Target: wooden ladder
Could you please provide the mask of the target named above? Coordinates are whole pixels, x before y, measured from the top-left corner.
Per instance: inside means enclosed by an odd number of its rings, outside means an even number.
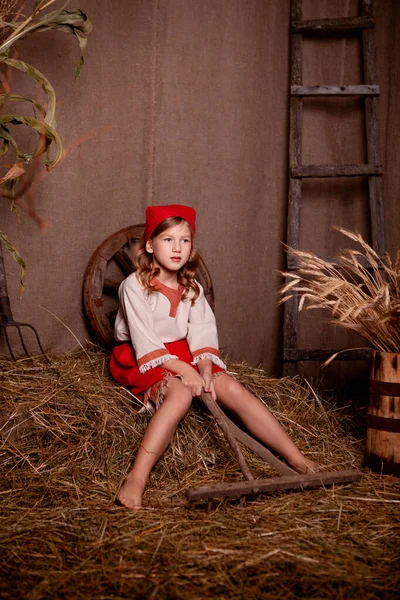
[[[302,20],[302,0],[291,0],[291,84],[290,91],[289,190],[287,224],[287,244],[295,249],[299,249],[300,213],[302,194],[302,179],[307,178],[320,178],[364,176],[368,177],[369,208],[372,242],[372,247],[382,257],[384,250],[384,224],[382,190],[382,167],[380,159],[378,109],[379,86],[376,84],[373,6],[373,0],[360,0],[360,16],[355,17],[313,20]],[[307,165],[302,164],[302,135],[303,99],[309,97],[322,99],[329,97],[350,97],[363,97],[365,117],[367,164],[329,164]],[[355,31],[361,35],[364,77],[364,85],[302,86],[303,48],[303,36],[316,37],[354,35]],[[298,372],[297,361],[320,361],[325,360],[339,349],[303,349],[298,347],[298,300],[294,298],[284,304],[283,367],[284,375],[293,376]],[[340,354],[338,360],[356,360],[369,358],[369,350],[349,350]],[[296,269],[295,261],[288,257],[287,270],[292,271]]]

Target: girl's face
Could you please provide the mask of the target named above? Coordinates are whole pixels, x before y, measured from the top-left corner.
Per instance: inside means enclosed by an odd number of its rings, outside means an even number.
[[[180,268],[184,266],[188,260],[192,249],[191,234],[188,223],[184,222],[177,225],[170,227],[157,236],[151,239],[146,242],[146,250],[153,255],[153,267],[160,269],[160,276],[165,275],[169,276],[174,273],[177,274]]]

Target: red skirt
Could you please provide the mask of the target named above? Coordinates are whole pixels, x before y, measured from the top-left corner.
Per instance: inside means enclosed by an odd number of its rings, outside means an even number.
[[[140,373],[136,360],[133,347],[130,342],[124,342],[114,347],[110,360],[110,371],[114,379],[132,392],[136,396],[143,401],[144,392],[156,383],[163,380],[168,370],[162,366],[151,368],[144,373]],[[178,359],[189,364],[198,371],[197,365],[192,365],[193,358],[186,340],[184,339],[164,344],[170,354],[178,356]],[[212,366],[212,374],[223,371],[223,369],[213,363]]]

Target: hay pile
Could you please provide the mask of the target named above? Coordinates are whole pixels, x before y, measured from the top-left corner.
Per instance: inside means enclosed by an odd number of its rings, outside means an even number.
[[[155,469],[144,497],[145,509],[135,514],[112,503],[150,417],[139,414],[130,394],[109,380],[106,356],[97,350],[54,358],[50,367],[40,360],[1,361],[1,427],[0,597],[37,599],[58,598],[79,599],[154,598],[160,599],[257,598],[356,598],[371,599],[394,598],[399,587],[399,543],[400,503],[399,480],[366,472],[360,483],[302,492],[277,493],[240,505],[239,501],[216,502],[209,514],[203,506],[189,512],[184,493],[185,488],[243,478],[222,435],[204,409],[196,404],[178,430],[172,445]],[[268,379],[262,371],[231,363],[229,368],[261,398],[265,400],[307,456],[328,466],[330,470],[362,466],[365,407],[341,406],[319,397],[304,381]],[[259,478],[274,474],[259,459],[245,451],[251,469]]]

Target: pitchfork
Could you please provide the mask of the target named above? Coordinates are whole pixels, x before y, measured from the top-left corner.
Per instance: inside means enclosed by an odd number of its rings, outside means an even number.
[[[7,284],[3,258],[2,245],[0,240],[0,326],[4,331],[7,346],[11,356],[14,361],[16,360],[15,356],[11,347],[7,329],[12,327],[16,328],[24,351],[27,357],[31,358],[31,355],[28,350],[23,337],[21,329],[22,327],[26,327],[30,329],[34,332],[41,354],[45,356],[46,360],[50,363],[50,361],[43,349],[37,330],[30,324],[15,321],[12,314],[9,297],[7,291]]]

